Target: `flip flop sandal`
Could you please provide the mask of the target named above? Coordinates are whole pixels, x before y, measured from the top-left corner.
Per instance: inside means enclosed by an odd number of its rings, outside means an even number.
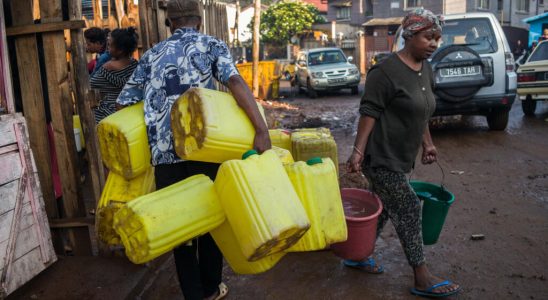
[[[447,286],[453,284],[451,281],[447,280],[440,283],[433,285],[425,290],[419,290],[415,288],[413,288],[409,291],[413,294],[419,296],[431,298],[438,298],[447,297],[455,294],[459,292],[461,288],[460,287],[453,291],[448,292],[444,293],[439,293],[433,292],[433,290],[440,287]]]
[[[348,267],[355,268],[366,272],[372,274],[380,274],[384,272],[384,267],[381,265],[377,265],[374,259],[372,258],[368,258],[367,260],[361,261],[348,260],[343,260],[343,264]]]
[[[213,300],[219,300],[225,298],[228,293],[228,288],[226,284],[222,282],[221,282],[218,287],[219,289],[219,295]]]

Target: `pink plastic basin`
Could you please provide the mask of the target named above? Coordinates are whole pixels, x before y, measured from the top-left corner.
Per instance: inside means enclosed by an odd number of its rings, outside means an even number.
[[[341,192],[348,232],[348,239],[344,242],[338,243],[331,245],[331,248],[336,255],[344,259],[358,260],[362,260],[370,256],[374,250],[376,238],[376,233],[378,217],[382,211],[383,207],[381,202],[378,196],[367,190],[351,188],[343,188]]]

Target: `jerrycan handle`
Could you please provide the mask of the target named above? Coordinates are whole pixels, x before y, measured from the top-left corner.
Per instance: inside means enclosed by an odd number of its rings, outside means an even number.
[[[252,149],[253,150],[249,150],[245,152],[242,156],[242,160],[244,160],[253,155],[258,155],[258,152],[256,150]]]
[[[314,157],[310,158],[310,159],[306,161],[307,165],[312,165],[319,164],[323,162],[321,158],[319,157]]]

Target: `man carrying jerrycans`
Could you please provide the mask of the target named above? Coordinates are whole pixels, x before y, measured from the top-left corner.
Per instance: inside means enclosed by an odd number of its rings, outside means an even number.
[[[203,7],[199,0],[168,0],[167,5],[167,16],[166,23],[173,35],[165,41],[160,42],[142,56],[136,69],[117,99],[118,104],[125,106],[144,101],[145,120],[152,157],[152,163],[155,167],[156,188],[160,189],[197,174],[204,174],[214,180],[220,164],[192,161],[184,161],[179,158],[174,149],[174,144],[170,121],[170,113],[173,103],[190,87],[215,88],[213,78],[229,88],[240,107],[245,111],[256,131],[254,142],[254,149],[261,153],[270,148],[271,144],[267,127],[260,114],[252,94],[236,68],[226,44],[214,37],[199,33],[202,22]],[[221,299],[227,294],[228,288],[222,281],[222,255],[209,233],[173,250],[180,287],[186,300],[203,299]]]

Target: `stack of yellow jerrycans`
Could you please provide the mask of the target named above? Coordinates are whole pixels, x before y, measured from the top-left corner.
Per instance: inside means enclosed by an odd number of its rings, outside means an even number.
[[[150,164],[150,153],[144,120],[143,102],[121,110],[105,118],[98,124],[97,128],[99,143],[104,164],[110,171],[96,210],[96,227],[99,240],[110,246],[116,246],[121,244],[120,238],[113,228],[113,221],[115,213],[128,202],[154,191],[155,189],[154,169]]]
[[[121,206],[113,216],[113,227],[120,237],[129,259],[136,264],[146,262],[209,231],[235,273],[252,274],[263,272],[271,268],[289,251],[311,251],[325,248],[328,244],[346,240],[346,230],[335,167],[329,158],[313,160],[308,163],[294,162],[286,139],[284,148],[274,148],[261,154],[246,149],[252,149],[255,132],[250,121],[231,95],[207,89],[193,88],[186,92],[174,103],[171,113],[171,119],[176,151],[181,158],[191,160],[222,163],[214,183],[204,175],[197,175],[152,193],[145,193]],[[137,138],[129,132],[145,131],[143,123],[140,129],[129,130],[130,119],[124,119],[125,125],[107,121],[110,127],[100,130],[101,147],[107,154],[104,162],[116,175],[141,174],[137,170],[143,163],[137,155],[150,157],[149,149],[143,154],[142,142],[146,143],[146,134]],[[130,107],[114,114],[107,119],[134,107]],[[141,106],[138,120],[143,119]],[[108,143],[113,143],[117,149],[113,150]],[[140,148],[141,152],[132,151],[134,147]],[[130,118],[137,118],[137,113]]]

